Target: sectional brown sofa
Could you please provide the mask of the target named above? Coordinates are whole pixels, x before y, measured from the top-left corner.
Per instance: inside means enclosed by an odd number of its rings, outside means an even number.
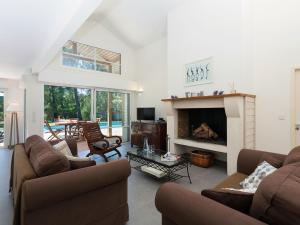
[[[168,183],[162,186],[158,191],[156,197],[156,207],[162,213],[162,225],[248,225],[261,225],[265,224],[278,225],[296,225],[300,224],[300,146],[291,151],[288,155],[284,155],[253,150],[241,150],[238,158],[237,167],[237,173],[230,176],[218,185],[215,189],[202,191],[202,195],[188,190],[177,184],[172,183]],[[247,195],[234,192],[222,189],[223,188],[241,188],[239,184],[242,180],[254,171],[258,164],[263,161],[267,161],[279,168],[275,172],[264,178],[251,198]]]
[[[127,179],[130,174],[131,169],[127,160],[119,160],[110,162],[100,165],[79,165],[73,162],[68,161],[65,156],[54,151],[51,145],[38,136],[34,136],[27,139],[25,144],[16,145],[13,155],[12,163],[11,190],[15,209],[14,222],[15,225],[96,225],[100,224],[105,225],[120,225],[125,224],[128,219],[127,188]],[[71,140],[67,140],[73,154],[77,155],[77,145]]]

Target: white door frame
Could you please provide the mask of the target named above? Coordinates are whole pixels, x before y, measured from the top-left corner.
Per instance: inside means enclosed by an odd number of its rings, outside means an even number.
[[[290,91],[291,89],[290,96],[290,111],[291,119],[290,123],[291,141],[291,148],[295,147],[296,145],[296,132],[295,128],[296,120],[296,77],[297,71],[300,71],[300,66],[294,66],[291,73],[292,73],[290,84]]]
[[[9,135],[7,135],[9,132],[9,130],[7,130],[7,125],[6,127],[7,122],[6,117],[6,110],[5,110],[7,107],[7,89],[3,88],[0,88],[0,92],[3,92],[4,94],[4,109],[3,107],[4,115],[4,129],[3,127],[4,131],[4,146],[0,147],[1,148],[6,148],[7,146],[7,139],[8,141],[7,136]]]
[[[128,128],[129,130],[129,134],[131,131],[131,125],[130,127],[131,121],[131,111],[132,107],[131,103],[132,95],[130,91],[114,89],[102,88],[95,88],[93,89],[92,106],[93,111],[92,113],[92,117],[96,122],[96,97],[97,92],[102,92],[100,91],[107,92],[116,92],[126,94],[128,94],[129,98],[129,110],[128,114],[129,116],[128,120],[128,125],[126,126],[122,126],[122,128]],[[130,138],[129,136],[128,140],[128,142]]]

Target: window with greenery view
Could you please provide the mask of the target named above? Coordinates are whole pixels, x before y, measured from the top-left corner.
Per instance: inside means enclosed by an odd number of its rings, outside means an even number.
[[[58,124],[57,121],[67,119],[73,119],[86,121],[97,120],[102,132],[106,135],[115,135],[122,136],[124,141],[129,140],[129,129],[130,95],[126,93],[106,91],[102,91],[93,89],[44,85],[44,119],[48,121],[53,129],[64,129],[64,127]],[[47,136],[50,131],[44,126],[44,135]]]
[[[110,73],[117,74],[121,74],[121,54],[117,53],[107,50],[91,46],[73,41],[69,41],[62,47],[62,53],[63,59],[62,64],[66,66],[74,67],[87,70],[91,70]]]
[[[59,118],[64,119],[76,118],[80,120],[91,120],[91,90],[89,89],[82,88],[66,87],[45,85],[44,90],[44,119],[48,121],[54,121]]]

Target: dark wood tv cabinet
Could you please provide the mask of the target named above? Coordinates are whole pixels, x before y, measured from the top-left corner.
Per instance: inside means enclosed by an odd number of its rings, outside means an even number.
[[[167,122],[156,121],[133,121],[135,122],[131,122],[131,146],[133,147],[134,145],[142,148],[143,146],[143,141],[145,136],[147,136],[149,140],[149,144],[154,145],[155,149],[159,149],[164,151],[168,150],[166,148],[167,126]]]

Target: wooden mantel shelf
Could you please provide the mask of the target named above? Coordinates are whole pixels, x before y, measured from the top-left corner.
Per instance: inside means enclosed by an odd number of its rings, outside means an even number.
[[[233,94],[229,94],[217,95],[199,96],[189,97],[188,98],[186,97],[170,99],[162,99],[161,101],[167,102],[168,101],[176,101],[193,100],[210,99],[215,99],[229,97],[250,97],[255,98],[256,96],[256,95],[241,93],[237,93]]]

